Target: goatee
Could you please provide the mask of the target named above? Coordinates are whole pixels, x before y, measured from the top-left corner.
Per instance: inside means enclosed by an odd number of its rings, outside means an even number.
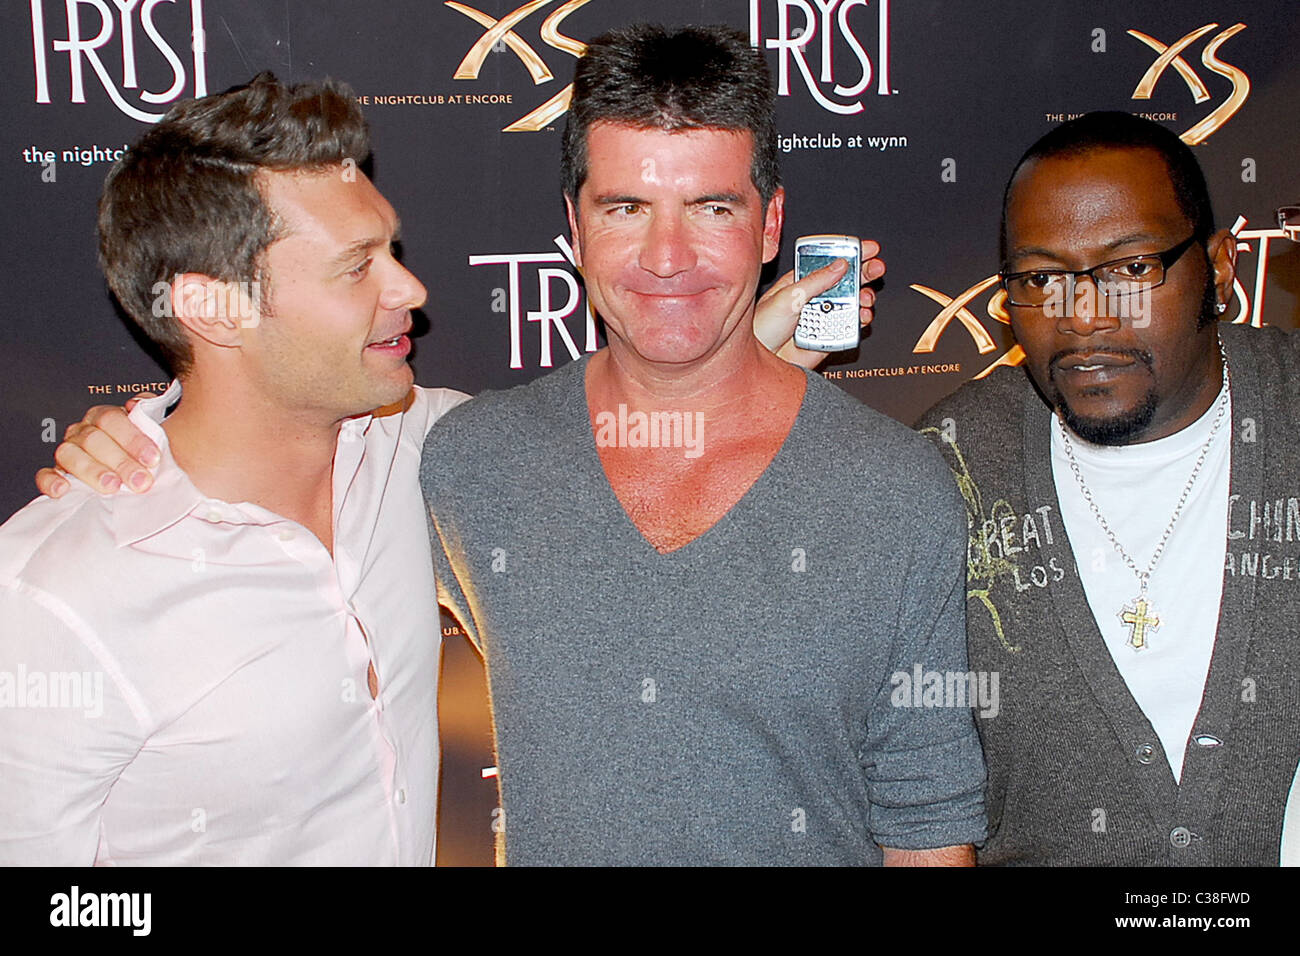
[[[1124,445],[1130,443],[1148,428],[1157,410],[1157,400],[1154,390],[1147,392],[1142,403],[1121,415],[1103,419],[1082,417],[1076,414],[1058,393],[1056,397],[1056,407],[1064,423],[1079,437],[1095,445]]]

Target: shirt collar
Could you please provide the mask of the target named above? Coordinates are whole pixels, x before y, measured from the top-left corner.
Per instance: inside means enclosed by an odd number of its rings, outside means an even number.
[[[116,545],[122,547],[134,545],[171,527],[193,513],[212,523],[265,525],[281,519],[262,508],[247,503],[237,505],[204,496],[174,460],[166,433],[162,426],[167,410],[181,400],[182,388],[179,380],[173,380],[161,396],[140,400],[128,415],[129,420],[157,445],[160,451],[160,460],[154,471],[154,485],[142,495],[125,491],[104,500],[108,503]],[[367,414],[346,421],[340,431],[339,441],[350,442],[362,438],[369,430],[374,416]],[[354,472],[360,459],[359,449],[350,465]]]
[[[172,455],[166,433],[162,426],[167,410],[181,399],[180,381],[173,380],[162,396],[139,401],[128,416],[129,420],[159,447],[160,461],[154,470],[154,485],[143,494],[124,492],[108,499],[115,542],[120,547],[134,545],[174,525],[196,510],[206,507],[212,515],[220,510],[221,518],[236,523],[246,523],[249,519],[232,506],[206,498],[177,464]]]

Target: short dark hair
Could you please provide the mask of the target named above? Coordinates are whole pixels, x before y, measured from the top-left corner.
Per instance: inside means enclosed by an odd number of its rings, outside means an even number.
[[[286,86],[265,71],[241,87],[176,105],[114,164],[107,177],[98,207],[99,265],[124,309],[157,347],[174,375],[187,372],[194,358],[183,328],[164,310],[155,309],[154,285],[190,271],[231,282],[259,280],[264,252],[282,230],[258,185],[258,171],[318,170],[349,160],[359,164],[370,155],[369,136],[363,115],[350,88],[333,81]]]
[[[592,40],[576,68],[570,110],[564,134],[561,170],[563,191],[576,205],[578,193],[588,174],[587,137],[591,125],[603,121],[670,131],[685,129],[716,129],[751,132],[754,141],[750,176],[765,206],[780,186],[774,95],[770,74],[761,52],[750,45],[745,34],[724,26],[684,27],[670,32],[660,25],[636,24],[608,32]]]
[[[1193,227],[1194,235],[1203,243],[1214,232],[1214,220],[1210,196],[1204,175],[1191,149],[1174,132],[1155,122],[1122,111],[1098,111],[1088,113],[1057,126],[1036,141],[1020,159],[1008,180],[1003,195],[999,241],[999,262],[1005,263],[1007,256],[1007,209],[1012,187],[1021,169],[1029,162],[1055,156],[1079,154],[1102,149],[1147,149],[1158,153],[1165,163],[1178,205]]]

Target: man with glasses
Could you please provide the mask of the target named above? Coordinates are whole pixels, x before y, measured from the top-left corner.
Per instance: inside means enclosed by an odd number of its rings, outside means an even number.
[[[966,498],[969,515],[968,631],[971,668],[1001,673],[1001,711],[978,722],[989,767],[989,839],[979,854],[981,863],[1108,865],[1277,865],[1284,809],[1300,750],[1300,338],[1274,328],[1258,330],[1219,322],[1232,292],[1236,243],[1226,230],[1214,231],[1208,190],[1190,149],[1164,127],[1123,113],[1093,113],[1054,128],[1024,155],[1007,185],[1001,222],[1002,288],[1027,371],[1004,369],[964,387],[925,416],[921,425],[945,453]]]

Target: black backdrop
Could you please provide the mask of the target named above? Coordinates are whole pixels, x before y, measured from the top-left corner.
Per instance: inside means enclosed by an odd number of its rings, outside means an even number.
[[[788,214],[780,268],[789,268],[795,235],[842,231],[878,238],[889,266],[871,333],[859,349],[829,362],[824,373],[858,398],[905,421],[994,362],[1016,358],[988,280],[995,273],[998,203],[1008,169],[1031,140],[1072,114],[1104,108],[1146,113],[1198,144],[1221,226],[1238,223],[1241,246],[1238,298],[1227,319],[1300,326],[1300,249],[1274,228],[1272,209],[1299,200],[1300,7],[1291,0],[1067,3],[1063,0],[655,0],[474,0],[470,2],[305,0],[7,0],[0,9],[5,121],[0,129],[7,311],[0,330],[0,515],[16,510],[33,495],[30,475],[89,404],[118,401],[166,380],[111,303],[94,263],[94,205],[108,162],[176,99],[228,88],[267,68],[289,81],[330,75],[350,82],[361,99],[374,133],[376,183],[403,215],[405,262],[431,290],[413,360],[419,382],[475,391],[525,382],[591,345],[585,301],[567,263],[557,169],[566,88],[581,39],[632,20],[731,24],[750,33],[781,80],[778,113]],[[491,835],[492,782],[478,772],[491,761],[476,662],[450,624],[443,708],[445,747],[442,859],[485,862]]]

